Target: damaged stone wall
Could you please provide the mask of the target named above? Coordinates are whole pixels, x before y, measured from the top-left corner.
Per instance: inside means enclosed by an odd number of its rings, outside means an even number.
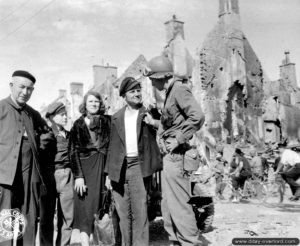
[[[123,80],[127,77],[133,77],[141,83],[143,100],[143,104],[147,107],[155,106],[155,98],[153,88],[151,82],[148,78],[143,76],[143,74],[147,65],[147,60],[143,55],[139,55],[129,66],[120,77],[117,78],[116,74],[109,72],[108,77],[106,76],[99,78],[92,89],[99,92],[104,98],[107,110],[107,114],[112,115],[125,105],[125,102],[123,98],[119,96],[119,88]]]
[[[220,0],[220,7],[219,20],[216,26],[207,36],[202,47],[198,52],[194,74],[194,84],[196,97],[200,101],[206,116],[206,126],[217,140],[231,142],[244,141],[254,143],[259,143],[263,140],[262,117],[263,85],[263,75],[261,65],[256,55],[242,31],[240,25],[240,19],[238,11],[238,2],[231,0]]]
[[[94,84],[91,90],[96,91],[100,93],[103,100],[106,108],[107,114],[111,114],[112,108],[114,108],[110,105],[113,105],[114,99],[113,94],[114,96],[114,89],[113,84],[114,82],[117,78],[117,67],[108,65],[104,66],[96,65],[93,66]]]
[[[284,139],[295,142],[297,139],[300,140],[300,110],[299,105],[300,97],[300,90],[297,85],[295,70],[295,64],[290,62],[289,52],[285,51],[285,56],[280,67],[280,79],[273,81],[267,81],[264,83],[265,101],[263,116],[265,126],[265,142],[273,142],[280,141]]]
[[[283,138],[295,138],[300,130],[300,118],[298,114],[300,109],[300,91],[297,85],[295,70],[295,64],[291,63],[287,55],[280,67],[280,79],[276,81],[268,81],[258,58],[242,30],[240,23],[238,0],[220,0],[219,19],[213,30],[207,36],[202,47],[198,49],[192,76],[193,92],[196,98],[201,105],[206,117],[204,129],[211,134],[216,140],[233,144],[241,142],[259,145],[265,142],[274,142],[279,141]],[[108,99],[111,115],[124,105],[124,101],[119,95],[119,85],[126,76],[132,76],[141,82],[144,101],[146,107],[155,106],[161,109],[164,95],[154,90],[149,79],[143,76],[144,69],[148,66],[146,60],[141,54],[117,80],[104,83],[105,91],[109,91]],[[163,51],[168,53],[172,49],[165,49],[172,46],[172,38],[179,34],[184,38],[183,21],[178,21],[174,15],[171,20],[165,23],[167,36],[167,45]],[[98,88],[100,93],[104,90],[103,86]]]
[[[295,142],[300,139],[300,109],[294,106],[289,104],[285,104],[281,102],[278,97],[274,96],[275,97],[270,97],[265,100],[264,107],[263,116],[265,129],[265,143],[273,143],[278,142],[284,139]]]
[[[139,55],[125,71],[113,84],[114,88],[117,89],[117,93],[115,93],[114,98],[115,98],[114,103],[112,105],[114,108],[113,112],[115,112],[122,107],[125,103],[123,98],[119,96],[119,88],[122,82],[125,77],[132,77],[139,81],[141,84],[142,89],[143,105],[147,108],[154,106],[155,106],[155,102],[154,91],[151,82],[149,78],[144,76],[144,73],[147,66],[147,62],[146,58],[142,55]]]

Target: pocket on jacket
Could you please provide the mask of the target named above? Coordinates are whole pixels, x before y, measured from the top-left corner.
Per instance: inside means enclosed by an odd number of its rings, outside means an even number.
[[[201,161],[200,158],[199,154],[197,150],[198,149],[191,149],[187,151],[184,156],[184,170],[191,172],[191,171],[195,171],[199,168],[200,162]]]

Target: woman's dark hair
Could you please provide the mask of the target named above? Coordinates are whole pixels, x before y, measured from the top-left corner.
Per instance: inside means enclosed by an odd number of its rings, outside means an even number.
[[[98,92],[92,91],[88,91],[85,95],[83,99],[83,101],[79,107],[79,112],[84,116],[86,116],[87,115],[86,104],[87,99],[89,95],[91,95],[97,98],[100,102],[99,111],[96,113],[102,115],[104,114],[106,110],[105,111],[105,106],[101,96]]]

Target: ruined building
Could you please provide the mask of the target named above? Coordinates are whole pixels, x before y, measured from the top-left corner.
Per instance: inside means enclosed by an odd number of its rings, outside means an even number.
[[[68,115],[68,124],[65,128],[70,129],[74,121],[81,116],[80,112],[79,111],[79,106],[82,102],[83,98],[83,83],[79,82],[73,82],[71,83],[70,84],[70,94],[68,94],[66,90],[62,89],[58,89],[58,97],[48,104],[43,106],[40,110],[41,115],[44,117],[46,113],[47,109],[49,105],[55,102],[61,102],[66,106],[66,110]]]
[[[119,96],[119,89],[120,85],[124,78],[129,77],[133,77],[141,83],[142,89],[143,101],[145,106],[148,107],[151,105],[154,106],[155,102],[153,89],[151,83],[151,82],[148,78],[143,76],[147,63],[147,61],[143,55],[139,55],[124,72],[121,76],[117,78],[117,67],[112,67],[94,66],[94,81],[94,85],[92,89],[100,93],[104,99],[106,104],[107,112],[110,116],[113,114],[126,104],[123,98]]]
[[[272,143],[286,139],[293,140],[300,139],[300,90],[297,84],[295,68],[295,64],[290,61],[289,52],[285,52],[285,57],[280,67],[280,79],[275,81],[268,81],[264,76],[260,61],[251,46],[241,28],[238,0],[219,0],[219,19],[216,25],[206,38],[202,47],[198,50],[194,72],[194,92],[202,106],[206,116],[206,127],[214,136],[217,140],[229,143],[246,142],[254,144]]]
[[[202,47],[197,51],[196,64],[194,71],[194,91],[201,104],[206,116],[206,126],[217,140],[229,143],[236,142],[244,142],[259,143],[263,142],[263,125],[262,110],[264,97],[263,88],[263,72],[260,61],[251,46],[241,28],[238,0],[219,0],[219,18],[217,24],[207,36]]]
[[[273,81],[265,81],[264,87],[265,101],[263,113],[264,125],[264,132],[265,142],[277,142],[283,139],[288,139],[292,141],[295,141],[300,138],[300,90],[297,84],[295,68],[295,64],[290,61],[290,54],[287,50],[285,53],[285,57],[280,66],[280,79]]]
[[[109,115],[114,108],[115,102],[113,95],[115,95],[114,91],[114,87],[112,86],[114,82],[117,78],[117,67],[107,64],[106,66],[94,65],[93,68],[93,75],[94,83],[92,88],[90,89],[100,93],[105,104],[107,111]]]
[[[300,90],[297,85],[295,69],[295,64],[290,61],[289,52],[285,52],[285,57],[280,67],[280,78],[275,81],[268,81],[265,77],[261,64],[258,58],[242,30],[241,26],[238,0],[219,0],[219,11],[217,24],[205,39],[203,45],[198,49],[194,63],[192,80],[193,86],[193,92],[201,105],[206,117],[204,130],[212,135],[217,142],[230,143],[248,143],[259,145],[270,142],[276,142],[285,138],[290,139],[300,139]],[[146,107],[156,106],[161,108],[164,96],[154,90],[149,79],[142,74],[147,66],[147,60],[143,55],[139,55],[124,72],[121,76],[117,76],[117,68],[108,64],[105,66],[93,65],[94,83],[92,90],[99,91],[105,102],[108,114],[113,114],[124,105],[124,100],[119,95],[119,87],[123,79],[128,76],[133,77],[141,82],[144,102]],[[178,20],[174,17],[165,23],[166,33],[166,45],[163,51],[171,58],[176,51],[173,44],[176,37],[180,37],[184,43],[184,22]],[[76,119],[79,113],[75,111],[82,99],[82,85],[74,83],[71,89],[71,110],[72,119]]]

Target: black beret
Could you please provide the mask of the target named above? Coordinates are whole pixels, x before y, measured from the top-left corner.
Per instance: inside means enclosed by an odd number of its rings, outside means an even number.
[[[15,71],[12,75],[12,77],[16,77],[16,76],[20,77],[24,77],[30,80],[34,83],[36,82],[36,80],[34,76],[28,72],[26,71],[20,70]]]
[[[66,110],[65,107],[65,105],[61,102],[53,102],[55,103],[50,104],[47,109],[47,111],[45,115],[46,118],[49,118],[51,115],[55,115]]]
[[[135,87],[139,87],[139,88],[141,87],[140,82],[139,82],[132,77],[126,77],[122,82],[120,88],[119,93],[120,91],[120,96],[123,96],[126,92],[131,90],[135,88]]]
[[[287,143],[285,142],[279,142],[277,145],[278,148],[283,148],[287,147]]]
[[[235,151],[236,154],[241,155],[244,153],[240,150],[242,149],[236,148]]]

